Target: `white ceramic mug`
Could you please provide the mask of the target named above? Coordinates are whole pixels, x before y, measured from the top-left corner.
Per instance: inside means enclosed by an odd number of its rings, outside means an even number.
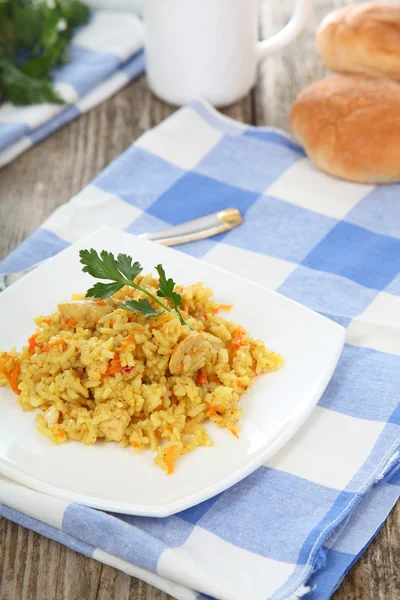
[[[175,105],[185,104],[200,96],[217,106],[229,105],[247,94],[256,81],[258,63],[264,57],[290,43],[303,29],[307,19],[311,0],[297,0],[294,13],[290,21],[279,33],[264,41],[258,42],[259,0],[144,0],[144,17],[146,28],[145,45],[148,83],[154,93],[165,101]]]

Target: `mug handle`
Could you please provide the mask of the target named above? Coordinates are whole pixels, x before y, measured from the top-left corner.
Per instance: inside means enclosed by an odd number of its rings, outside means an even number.
[[[258,58],[260,60],[279,49],[283,48],[294,40],[303,30],[307,21],[311,5],[311,0],[297,0],[296,6],[293,14],[290,20],[284,28],[276,34],[269,38],[258,43]]]

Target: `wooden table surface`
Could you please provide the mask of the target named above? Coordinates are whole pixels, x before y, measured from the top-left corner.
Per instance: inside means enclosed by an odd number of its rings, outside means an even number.
[[[145,78],[141,77],[107,102],[66,127],[0,171],[0,258],[4,257],[28,235],[57,207],[76,193],[145,131],[157,124],[176,109],[155,99],[147,88]],[[168,596],[138,580],[77,553],[4,519],[0,519],[0,600],[174,600]],[[238,104],[222,112],[245,123],[276,126],[287,130],[290,107],[297,93],[313,81],[325,74],[314,49],[315,30],[322,17],[331,10],[346,4],[355,4],[350,0],[315,0],[307,29],[299,39],[288,48],[264,61],[255,90]],[[346,577],[334,596],[334,600],[400,600],[400,509],[399,504],[389,517],[375,540]],[[272,1],[263,5],[262,34],[268,35],[282,27],[288,19],[293,6],[293,0]]]

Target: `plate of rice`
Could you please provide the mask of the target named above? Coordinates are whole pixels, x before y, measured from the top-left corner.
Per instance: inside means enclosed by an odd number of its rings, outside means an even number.
[[[291,438],[316,405],[335,368],[343,346],[345,330],[341,326],[279,294],[185,254],[119,231],[103,229],[58,254],[1,294],[0,383],[0,473],[34,489],[95,508],[136,515],[166,516],[196,505],[236,483],[261,466]],[[122,272],[134,272],[134,285],[102,283],[88,292],[95,276],[103,280],[102,264],[82,270],[79,257],[88,248],[97,261],[103,255],[105,265],[115,270],[111,257],[121,257]]]

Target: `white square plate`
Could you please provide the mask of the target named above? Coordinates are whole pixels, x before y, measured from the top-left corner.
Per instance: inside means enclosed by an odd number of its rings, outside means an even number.
[[[169,477],[153,463],[154,454],[147,450],[138,455],[113,443],[87,446],[72,442],[57,447],[36,431],[34,413],[24,413],[16,403],[16,396],[10,389],[0,388],[0,473],[39,491],[95,508],[135,515],[166,516],[188,508],[215,495],[241,480],[263,464],[289,440],[314,408],[331,377],[344,344],[345,330],[337,324],[283,296],[177,251],[112,229],[102,229],[62,252],[16,283],[0,295],[0,348],[8,350],[15,345],[20,348],[34,331],[33,319],[38,315],[51,313],[59,302],[90,287],[93,278],[82,272],[78,252],[83,248],[105,249],[114,253],[125,252],[143,264],[145,274],[161,262],[169,275],[179,283],[186,285],[200,281],[213,289],[218,302],[235,305],[228,317],[245,327],[253,337],[265,340],[266,346],[284,355],[285,365],[280,371],[260,377],[242,400],[243,416],[240,425],[240,440],[235,439],[230,432],[211,423],[207,426],[215,447],[202,447],[180,459],[174,474]]]

